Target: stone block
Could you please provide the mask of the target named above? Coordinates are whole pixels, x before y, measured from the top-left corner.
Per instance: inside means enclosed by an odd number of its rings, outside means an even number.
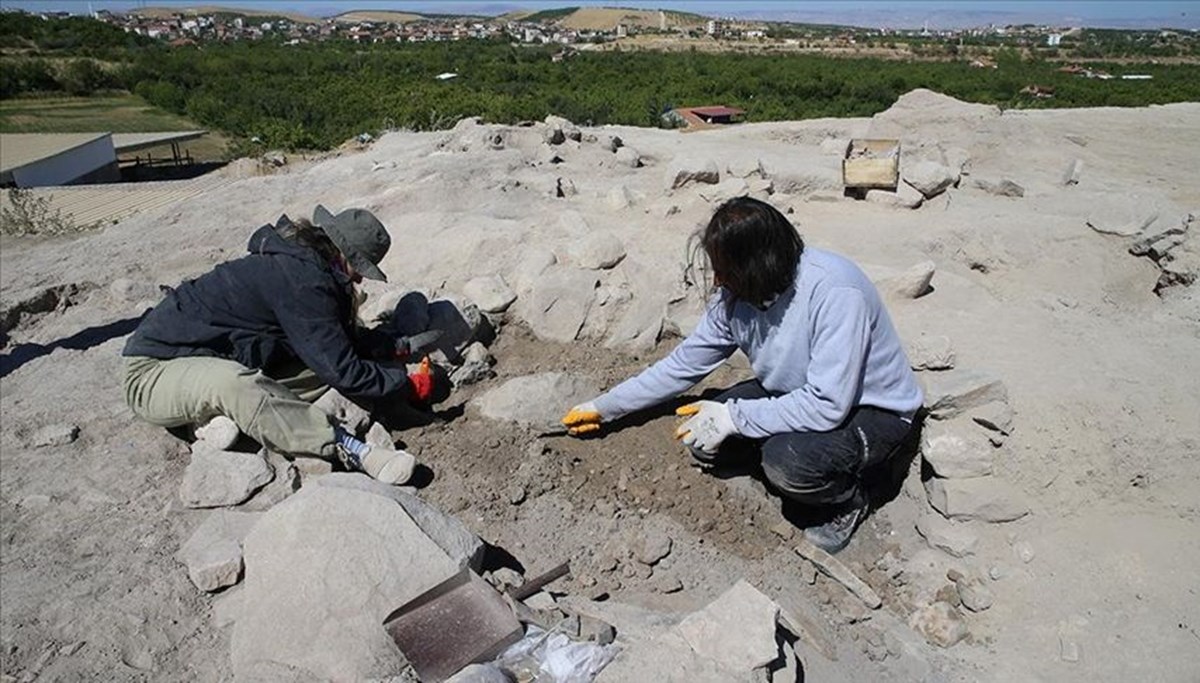
[[[75,441],[81,429],[77,425],[66,423],[57,423],[44,426],[35,431],[31,439],[32,446],[36,448],[45,447],[55,447],[67,445]]]
[[[245,578],[243,605],[231,636],[233,674],[239,680],[359,680],[391,677],[405,668],[406,661],[381,625],[391,612],[457,573],[459,567],[392,496],[380,494],[380,489],[320,485],[309,487],[267,512],[244,541]],[[323,483],[341,474],[322,478]]]
[[[906,183],[899,183],[894,191],[885,189],[872,188],[867,191],[865,197],[867,201],[905,209],[918,209],[924,201],[924,195]]]
[[[240,578],[243,564],[242,542],[263,514],[225,510],[218,510],[210,513],[196,530],[182,546],[175,557],[187,567],[189,578],[198,589],[209,592],[236,584]]]
[[[926,404],[931,416],[936,419],[949,419],[971,409],[996,401],[1007,402],[1007,390],[1002,381],[995,377],[980,372],[960,369],[947,372],[936,373],[928,376],[925,381]]]
[[[617,150],[614,157],[616,161],[619,165],[635,169],[642,167],[644,163],[642,158],[638,152],[634,149],[626,146]]]
[[[210,450],[206,449],[194,449],[180,486],[180,498],[186,507],[203,508],[237,505],[249,499],[253,493],[274,479],[274,471],[260,454]]]
[[[564,373],[543,373],[513,378],[472,401],[486,418],[501,421],[509,421],[538,430],[553,430],[561,428],[561,418],[566,408],[595,398],[599,391],[599,386],[591,378]]]
[[[499,275],[490,275],[471,279],[463,286],[463,294],[478,306],[480,310],[489,313],[500,313],[506,310],[517,298],[517,294],[510,288],[505,280]]]
[[[700,184],[709,184],[714,185],[720,182],[720,169],[714,160],[679,160],[668,169],[667,176],[667,185],[670,190],[679,189],[691,183]]]
[[[573,238],[566,248],[566,257],[579,268],[590,270],[600,270],[613,268],[626,256],[626,250],[624,244],[616,237],[607,233],[591,231],[586,235]]]
[[[914,265],[902,273],[887,279],[880,283],[880,289],[891,295],[904,299],[916,299],[931,291],[931,282],[936,270],[936,265],[931,261],[925,261]]]
[[[576,339],[593,304],[598,279],[594,272],[566,266],[551,266],[536,279],[527,295],[522,295],[514,307],[514,313],[528,325],[535,335],[544,340],[567,343]]]
[[[481,567],[486,546],[480,538],[466,528],[460,520],[443,512],[415,494],[414,489],[383,484],[359,473],[335,473],[317,480],[316,486],[350,489],[369,493],[389,499],[399,504],[421,529],[450,559],[458,569],[469,568],[478,572]]]
[[[944,421],[931,421],[923,428],[921,440],[921,453],[938,477],[954,479],[981,477],[992,473],[993,467],[994,448],[982,430],[970,420],[963,418]]]
[[[916,528],[919,533],[931,547],[939,549],[955,557],[960,558],[974,554],[979,542],[979,537],[968,525],[951,522],[936,514],[927,513],[917,519]]]
[[[672,630],[683,638],[697,654],[711,659],[731,671],[747,674],[752,670],[765,666],[778,658],[780,650],[775,638],[780,607],[744,580],[739,582],[704,608],[687,616]]]
[[[930,504],[945,517],[961,521],[976,520],[990,522],[1005,522],[1019,519],[1030,513],[1030,509],[1026,497],[1012,485],[994,476],[965,479],[947,479],[933,478],[925,483]]]
[[[1002,401],[993,401],[970,410],[969,415],[973,421],[986,429],[1005,435],[1011,434],[1013,427],[1013,411],[1007,403]]]
[[[902,164],[901,173],[902,180],[917,190],[927,199],[938,195],[954,184],[957,175],[948,167],[935,161],[925,160]]]
[[[922,335],[908,344],[908,355],[911,367],[915,370],[927,370],[936,371],[953,369],[956,361],[956,353],[949,338],[941,335]]]

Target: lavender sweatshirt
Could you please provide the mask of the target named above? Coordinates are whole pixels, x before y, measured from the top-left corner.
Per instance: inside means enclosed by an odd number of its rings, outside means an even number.
[[[739,300],[730,311],[721,293],[713,297],[695,331],[662,360],[596,399],[594,404],[607,421],[665,401],[689,389],[740,348],[749,359],[755,376],[773,397],[730,401],[730,415],[740,434],[756,439],[782,433],[829,431],[841,425],[855,406],[868,405],[893,411],[910,420],[924,400],[896,332],[873,284],[855,264],[840,255],[806,246],[799,261],[795,281],[765,311]]]

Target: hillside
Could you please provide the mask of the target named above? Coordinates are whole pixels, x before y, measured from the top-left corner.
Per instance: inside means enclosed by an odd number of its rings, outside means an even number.
[[[422,15],[414,13],[377,10],[355,10],[336,15],[332,18],[336,21],[343,23],[371,22],[386,23],[404,23],[424,20]]]
[[[543,16],[569,29],[580,30],[610,30],[618,24],[623,24],[645,28],[659,28],[661,24],[661,14],[665,14],[667,28],[702,26],[708,19],[700,15],[671,11],[664,12],[621,8],[583,7],[560,15],[555,13],[560,11],[550,10],[526,17],[526,21],[538,20],[538,16]]]
[[[315,162],[294,158],[266,176],[255,158],[239,161],[220,189],[152,209],[97,231],[65,238],[1,238],[0,466],[2,676],[20,680],[84,680],[103,670],[131,680],[415,680],[380,625],[414,568],[450,552],[429,538],[411,546],[399,532],[432,519],[490,544],[480,574],[498,586],[516,586],[568,560],[571,574],[549,585],[535,616],[575,636],[605,620],[623,649],[596,682],[772,680],[833,682],[1009,681],[1194,683],[1200,652],[1196,568],[1200,566],[1200,353],[1200,186],[1194,181],[1200,102],[1142,107],[1004,111],[918,89],[873,116],[755,123],[693,133],[621,126],[579,128],[556,118],[508,127],[466,118],[450,131],[386,133],[361,151],[351,144]],[[781,209],[811,249],[844,254],[874,282],[924,389],[929,414],[920,447],[877,475],[872,514],[826,572],[799,555],[795,511],[768,488],[754,455],[728,468],[700,470],[675,440],[675,403],[607,423],[595,438],[573,439],[487,411],[486,396],[534,373],[568,373],[593,391],[608,389],[668,354],[697,323],[711,294],[704,264],[691,258],[689,239],[726,198],[753,195]],[[415,486],[382,494],[356,474],[330,474],[328,463],[262,451],[246,437],[212,471],[213,453],[136,419],[125,404],[121,349],[139,318],[168,288],[246,253],[250,233],[283,215],[308,217],[319,202],[331,208],[368,207],[389,229],[393,247],[380,264],[389,282],[367,282],[360,316],[374,323],[400,299],[435,302],[413,314],[460,311],[437,359],[459,382],[449,402],[369,437],[403,444],[429,469]],[[679,640],[681,620],[744,580],[766,596],[768,629],[714,629],[711,648]],[[843,192],[842,156],[855,138],[899,139],[900,186],[853,199]],[[219,592],[184,552],[232,518],[254,530],[220,540]],[[745,357],[736,353],[684,397],[689,400],[752,377]],[[556,417],[573,404],[565,393],[529,390],[512,398],[513,410]],[[256,481],[215,504],[192,496],[254,464]],[[388,495],[413,505],[394,526],[374,514],[397,505]],[[712,658],[745,654],[738,676],[714,667]],[[366,514],[339,505],[372,497]],[[737,603],[708,617],[744,614]]]
[[[307,24],[319,23],[320,19],[307,15],[293,12],[249,9],[225,6],[206,5],[191,7],[156,7],[132,8],[130,12],[153,18],[166,18],[176,14],[189,15],[204,15],[222,13],[252,17],[284,17],[294,22]]]

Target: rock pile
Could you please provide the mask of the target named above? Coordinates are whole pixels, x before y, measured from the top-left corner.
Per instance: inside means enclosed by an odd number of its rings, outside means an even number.
[[[947,586],[936,574],[945,564],[933,557],[915,558],[906,566],[930,588],[916,595],[916,609],[910,614],[909,625],[931,644],[949,648],[969,636],[969,622],[959,608],[978,613],[991,607],[994,597],[985,580],[962,562],[979,552],[983,524],[1011,522],[1030,514],[1030,504],[1025,494],[996,474],[996,461],[1005,456],[1004,443],[1013,428],[1013,415],[1004,383],[996,377],[970,369],[955,369],[956,357],[949,338],[938,335],[925,335],[909,340],[909,359],[925,389],[925,405],[928,417],[921,430],[919,471],[926,474],[923,488],[909,487],[919,502],[929,504],[916,519],[915,528],[931,549],[954,559],[963,570],[951,569]],[[880,289],[903,299],[901,293],[928,292],[929,279],[911,276],[884,280]],[[914,283],[898,288],[895,283]]]
[[[446,516],[406,491],[377,483],[360,474],[332,474],[264,513],[244,540],[245,581],[233,627],[232,652],[235,675],[241,680],[275,679],[287,673],[322,679],[383,678],[405,669],[406,661],[380,626],[387,614],[468,566],[478,570],[484,544],[452,517]]]
[[[1135,256],[1143,256],[1153,260],[1162,272],[1155,286],[1155,292],[1161,294],[1164,290],[1179,285],[1192,285],[1200,275],[1200,239],[1192,228],[1196,221],[1196,213],[1189,213],[1172,224],[1171,219],[1152,221],[1137,234],[1137,239],[1129,246],[1129,252]]]
[[[572,611],[615,625],[617,641],[625,650],[595,678],[598,683],[631,683],[649,680],[685,680],[703,683],[736,680],[795,681],[799,679],[800,664],[795,647],[799,629],[778,605],[744,580],[738,582],[710,604],[681,618],[610,602],[571,601],[567,603]]]

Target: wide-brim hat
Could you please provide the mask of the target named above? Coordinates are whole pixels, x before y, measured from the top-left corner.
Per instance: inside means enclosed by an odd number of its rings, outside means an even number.
[[[377,267],[390,248],[391,238],[383,224],[368,210],[359,208],[346,209],[335,215],[319,204],[313,211],[312,223],[321,228],[359,274],[366,278],[386,282],[386,275]]]

